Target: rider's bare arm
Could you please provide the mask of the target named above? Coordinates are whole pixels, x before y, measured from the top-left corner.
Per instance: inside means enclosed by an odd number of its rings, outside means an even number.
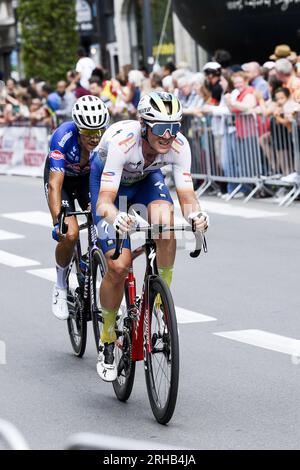
[[[64,179],[64,172],[51,172],[50,174],[48,188],[48,196],[49,206],[53,221],[53,225],[57,223],[57,217],[60,211],[62,202],[61,197],[61,192]]]
[[[194,191],[195,190],[177,190],[177,193],[179,202],[183,216],[187,219],[190,213],[200,212],[201,210],[199,202]]]
[[[113,224],[114,221],[119,211],[118,210],[114,203],[114,202],[116,198],[117,192],[113,191],[100,191],[96,207],[97,212],[97,216],[98,215],[105,218],[105,219],[109,224]]]

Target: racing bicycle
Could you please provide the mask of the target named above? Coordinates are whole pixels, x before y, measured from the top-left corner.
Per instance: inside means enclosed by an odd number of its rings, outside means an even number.
[[[193,231],[196,239],[195,251],[190,253],[190,257],[197,258],[202,250],[207,253],[207,247],[205,237],[202,233],[195,231],[193,226],[180,225],[176,226],[156,225],[146,227],[135,227],[127,236],[135,232],[145,232],[145,244],[132,251],[132,263],[125,282],[123,302],[118,313],[116,324],[116,332],[117,338],[115,350],[115,357],[117,365],[117,378],[113,383],[114,392],[119,400],[124,402],[128,400],[131,394],[134,382],[136,361],[143,361],[148,395],[152,411],[157,421],[162,424],[167,424],[171,419],[175,409],[177,399],[179,378],[179,342],[175,307],[169,287],[159,276],[156,259],[156,251],[155,236],[166,232]],[[133,270],[133,261],[143,254],[146,254],[146,267],[141,296],[136,295],[136,281]],[[94,266],[95,277],[99,286],[106,269],[105,260],[97,256]],[[117,235],[115,253],[110,257],[115,261],[121,254],[124,240]],[[98,318],[99,333],[101,333],[102,319]],[[98,303],[98,313],[102,308]]]

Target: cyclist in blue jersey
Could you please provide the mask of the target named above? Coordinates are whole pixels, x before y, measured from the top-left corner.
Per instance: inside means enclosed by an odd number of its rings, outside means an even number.
[[[53,288],[52,299],[52,312],[59,319],[66,320],[68,316],[66,275],[79,234],[78,224],[75,217],[65,218],[68,226],[68,231],[66,235],[59,233],[58,217],[62,204],[71,211],[75,210],[74,201],[77,200],[82,210],[86,210],[90,202],[89,185],[90,163],[90,154],[98,145],[109,121],[109,113],[106,106],[99,97],[88,95],[78,99],[74,105],[72,111],[73,121],[64,123],[59,126],[51,137],[49,154],[46,160],[44,175],[45,192],[53,221],[52,237],[58,242],[55,254],[56,260],[57,280]]]

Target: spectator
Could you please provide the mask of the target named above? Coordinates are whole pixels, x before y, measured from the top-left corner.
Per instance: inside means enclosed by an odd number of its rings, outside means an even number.
[[[2,125],[6,124],[5,113],[6,102],[5,98],[0,95],[0,125]]]
[[[164,90],[162,84],[162,77],[157,73],[153,73],[153,71],[150,75],[150,86],[151,90],[159,92],[163,92]]]
[[[144,79],[144,76],[142,72],[138,70],[131,70],[128,75],[128,86],[130,90],[127,103],[128,103],[128,110],[132,118],[136,115],[137,106],[141,96],[142,87]]]
[[[181,77],[178,81],[178,98],[182,104],[183,110],[183,115],[193,115],[197,113],[200,109],[201,105],[203,104],[203,100],[200,96],[192,87],[192,82],[190,77]]]
[[[268,61],[264,63],[262,67],[262,73],[263,77],[267,82],[269,79],[269,77],[273,76],[271,75],[276,75],[276,70],[275,65],[277,64],[273,61]]]
[[[89,88],[89,79],[90,79],[95,68],[95,64],[93,60],[89,57],[87,55],[85,48],[81,47],[80,47],[77,52],[79,59],[76,65],[76,70],[77,74],[76,81],[80,81],[81,86],[86,89],[88,90]]]
[[[300,80],[295,74],[291,62],[287,59],[280,59],[276,61],[276,66],[277,78],[282,82],[284,87],[289,89],[292,97],[296,102],[300,103]]]
[[[242,68],[246,73],[249,81],[249,84],[262,94],[262,96],[264,100],[268,100],[269,98],[269,93],[268,84],[261,74],[261,68],[259,63],[255,62],[250,62],[243,65]]]
[[[13,98],[16,98],[18,91],[17,83],[16,82],[13,78],[8,78],[5,84],[5,86],[3,91],[3,95],[6,97],[9,96]]]
[[[229,68],[229,67],[231,63],[231,55],[228,51],[220,49],[219,49],[214,52],[214,54],[213,61],[219,63],[224,71]]]
[[[167,92],[174,93],[174,90],[173,79],[172,75],[168,75],[163,78],[162,81],[163,90]]]
[[[15,94],[15,98],[13,98],[9,95],[7,98],[7,104],[4,111],[4,116],[7,124],[15,124],[23,122],[29,120],[29,109],[27,104],[28,96],[22,96],[19,92]]]
[[[90,85],[89,89],[88,94],[99,97],[106,105],[109,108],[111,108],[112,104],[108,97],[107,96],[103,94],[103,88],[98,79],[94,78],[91,78],[89,81]]]
[[[225,96],[226,103],[230,110],[231,111],[239,113],[242,112],[248,112],[252,110],[256,107],[257,103],[255,92],[254,88],[249,86],[248,82],[248,78],[244,72],[238,72],[232,75],[234,89],[232,93]]]
[[[76,100],[76,99],[73,93],[66,91],[67,85],[66,81],[62,80],[57,83],[56,92],[57,97],[61,99],[59,106],[59,107],[56,111],[56,115],[60,122],[64,122],[72,119],[72,108]]]
[[[225,95],[225,101],[230,111],[236,114],[235,122],[237,141],[237,151],[235,159],[236,176],[242,177],[255,175],[250,173],[253,172],[253,166],[251,163],[254,158],[257,157],[256,132],[257,123],[255,118],[252,113],[248,116],[242,114],[254,112],[257,105],[257,96],[254,88],[249,85],[247,75],[243,72],[236,72],[232,77],[234,88],[231,94]],[[237,196],[242,197],[250,192],[250,187],[243,184]]]
[[[210,150],[214,152],[217,172],[218,171],[220,175],[222,169],[225,175],[226,176],[233,177],[234,175],[237,143],[236,142],[236,130],[233,124],[231,115],[225,100],[225,96],[233,91],[233,84],[230,73],[224,71],[220,78],[220,82],[223,92],[219,105],[205,104],[202,108],[202,113],[212,115],[211,124],[211,130],[213,137],[213,149]],[[235,183],[220,183],[221,191],[225,195],[224,198],[229,194],[234,191],[237,186]]]
[[[38,98],[33,98],[29,107],[29,113],[30,111],[29,118],[30,124],[34,126],[39,125],[51,125],[52,121],[51,116],[47,110],[47,107],[43,105],[42,101]]]
[[[163,65],[162,70],[162,78],[164,78],[168,76],[172,75],[172,74],[176,69],[176,68],[173,62],[167,62],[167,63]]]
[[[51,113],[55,113],[58,110],[61,103],[61,98],[53,89],[50,85],[46,84],[42,87],[42,98],[44,99],[45,103],[51,112]]]
[[[89,94],[89,90],[81,86],[80,81],[78,81],[78,77],[76,71],[71,71],[67,72],[67,80],[68,84],[66,90],[68,92],[70,92],[74,94],[77,99],[83,96],[85,96]]]
[[[292,51],[290,47],[291,46],[289,46],[285,44],[281,44],[281,45],[276,46],[274,53],[269,57],[271,61],[275,61],[275,62],[280,59],[287,59],[290,63],[294,64],[297,60],[297,56],[296,52]]]
[[[281,87],[283,88],[278,88],[275,92],[276,107],[274,111],[274,115],[277,123],[286,126],[291,131],[291,125],[293,118],[295,112],[299,111],[299,103],[294,101],[288,88]]]
[[[222,69],[220,64],[216,62],[209,62],[203,67],[203,71],[205,75],[207,83],[207,87],[211,94],[211,104],[219,105],[223,92],[222,85],[221,87],[220,80]]]

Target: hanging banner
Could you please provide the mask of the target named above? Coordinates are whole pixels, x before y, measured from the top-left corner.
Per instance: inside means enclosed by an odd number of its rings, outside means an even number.
[[[43,175],[44,162],[48,152],[48,128],[44,127],[18,127],[10,126],[8,127],[0,127],[0,173],[18,175],[39,176]]]

